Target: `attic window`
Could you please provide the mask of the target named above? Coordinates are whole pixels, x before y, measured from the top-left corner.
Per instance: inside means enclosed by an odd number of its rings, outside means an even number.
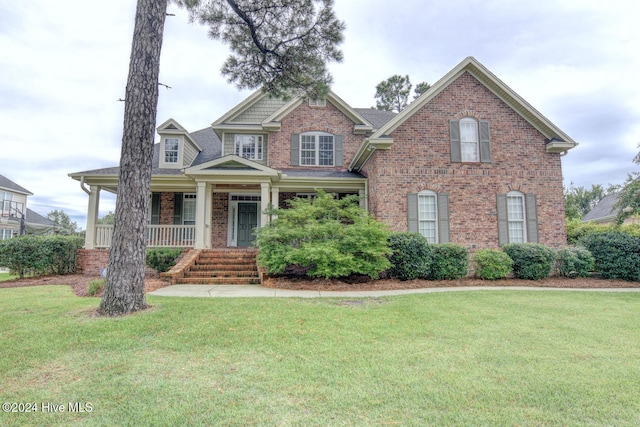
[[[312,107],[326,107],[326,99],[318,98],[309,98],[309,106]]]
[[[178,163],[179,147],[179,140],[176,138],[166,138],[164,141],[164,163],[169,163],[174,164]]]

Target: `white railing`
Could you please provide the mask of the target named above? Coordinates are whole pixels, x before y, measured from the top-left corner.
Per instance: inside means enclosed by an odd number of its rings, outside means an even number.
[[[195,225],[149,225],[147,235],[147,247],[193,247],[195,242]],[[95,247],[100,248],[105,248],[110,247],[112,243],[113,229],[113,225],[106,225],[98,224],[96,227],[96,236]]]

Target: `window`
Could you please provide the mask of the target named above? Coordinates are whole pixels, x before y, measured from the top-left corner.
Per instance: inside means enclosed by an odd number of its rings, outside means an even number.
[[[468,117],[458,120],[450,120],[450,128],[451,162],[491,162],[491,147],[489,127],[489,122],[485,120],[477,120],[473,118]]]
[[[263,135],[236,135],[235,142],[235,155],[251,160],[263,160]]]
[[[7,240],[12,238],[13,236],[13,231],[9,229],[0,229],[0,240]]]
[[[527,241],[526,236],[526,230],[525,205],[524,194],[517,192],[509,192],[507,195],[507,213],[508,229],[509,243],[524,243]]]
[[[460,134],[461,156],[461,162],[478,162],[479,158],[479,152],[478,145],[479,141],[478,132],[478,125],[475,119],[465,118],[460,120]]]
[[[196,217],[196,194],[184,194],[184,198],[182,208],[182,221],[183,225],[195,225]]]
[[[324,133],[309,133],[300,135],[300,165],[325,166],[334,166],[334,139],[333,135]]]
[[[429,190],[425,190],[418,193],[407,193],[408,232],[417,232],[424,236],[431,243],[449,243],[449,203],[448,194],[438,193]]]
[[[8,192],[0,191],[0,211],[1,209],[3,215],[9,215],[9,214],[11,210],[11,203],[13,195],[13,193]]]
[[[166,138],[164,141],[164,163],[170,163],[177,164],[179,155],[179,140],[176,138]]]
[[[418,227],[419,233],[425,237],[431,243],[438,243],[437,226],[437,196],[435,192],[431,191],[423,191],[418,194]]]
[[[498,241],[500,245],[511,243],[523,243],[530,242],[534,243],[538,242],[538,233],[537,202],[535,194],[527,194],[517,191],[511,191],[506,194],[497,194]]]
[[[309,106],[316,107],[326,107],[326,99],[318,98],[309,98]]]

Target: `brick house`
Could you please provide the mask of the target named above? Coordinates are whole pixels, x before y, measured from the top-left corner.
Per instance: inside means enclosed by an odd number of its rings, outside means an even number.
[[[270,98],[258,90],[205,129],[190,133],[172,118],[157,127],[160,141],[155,147],[150,196],[149,246],[189,246],[198,249],[252,246],[252,229],[271,221],[264,209],[271,204],[283,207],[291,197],[311,195],[318,188],[337,194],[360,194],[361,205],[396,231],[419,231],[432,242],[454,242],[472,249],[497,247],[508,242],[538,242],[556,247],[566,243],[561,157],[577,144],[475,59],[469,56],[399,114],[371,109],[353,108],[331,91],[325,99],[311,99],[301,96],[286,100]],[[85,249],[108,248],[112,229],[96,223],[101,190],[117,192],[118,167],[69,174],[89,195]]]

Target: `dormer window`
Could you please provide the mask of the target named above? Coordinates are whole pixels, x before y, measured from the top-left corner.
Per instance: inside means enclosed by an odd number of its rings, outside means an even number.
[[[169,164],[177,164],[179,156],[179,138],[166,138],[164,141],[164,163]]]

